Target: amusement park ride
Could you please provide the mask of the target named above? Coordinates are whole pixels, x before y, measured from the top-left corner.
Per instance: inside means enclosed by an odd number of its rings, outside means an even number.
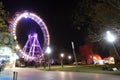
[[[17,13],[15,18],[13,18],[13,19],[10,23],[10,29],[9,29],[11,34],[13,35],[14,39],[17,44],[16,45],[16,49],[17,55],[21,58],[23,58],[27,61],[35,61],[40,60],[38,61],[42,60],[43,57],[44,59],[44,55],[46,50],[50,43],[50,38],[48,30],[45,24],[41,18],[35,14],[28,11],[25,11],[21,13]],[[24,49],[21,49],[18,43],[17,38],[16,31],[18,23],[22,18],[28,18],[36,22],[39,26],[42,32],[44,40],[43,45],[43,47],[41,47],[41,45],[38,39],[38,37],[39,37],[37,32],[35,32],[31,34],[28,35],[28,38],[26,43],[23,48]]]

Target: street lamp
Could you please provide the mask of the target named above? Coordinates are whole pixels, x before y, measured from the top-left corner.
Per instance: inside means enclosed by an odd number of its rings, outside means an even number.
[[[16,59],[20,59],[19,58],[16,54],[16,51],[20,49],[20,47],[21,46],[17,45],[15,47],[15,52],[12,58],[13,60],[13,68],[15,68],[16,64]]]
[[[46,52],[48,55],[48,67],[50,71],[50,58],[51,48],[48,46],[46,50]]]
[[[76,71],[78,67],[77,59],[74,46],[74,42],[72,40],[71,45],[72,43],[73,54],[75,59],[76,67]]]
[[[51,48],[48,46],[46,50],[46,53],[49,54],[51,53]]]
[[[69,62],[69,64],[72,57],[70,55],[68,56]]]
[[[109,31],[106,32],[107,36],[107,40],[112,43],[113,46],[116,54],[119,60],[120,60],[120,57],[118,52],[114,44],[115,40],[116,40],[115,36]]]
[[[113,43],[115,40],[115,38],[113,34],[109,31],[106,32],[107,36],[107,39],[108,41]]]
[[[71,60],[71,56],[68,56],[68,59]]]
[[[62,53],[60,54],[61,58],[61,65],[63,69],[63,60],[64,54]]]

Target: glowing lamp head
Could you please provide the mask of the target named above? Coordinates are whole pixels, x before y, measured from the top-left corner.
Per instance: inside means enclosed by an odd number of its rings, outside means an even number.
[[[62,59],[64,56],[64,54],[62,52],[61,55]]]
[[[112,35],[110,31],[105,32],[107,33],[107,40],[110,42],[114,42],[115,40],[115,38],[113,34]]]
[[[50,47],[47,47],[46,52],[48,54],[52,53],[51,52],[51,51]]]
[[[68,55],[68,59],[71,59],[73,57],[69,56]]]

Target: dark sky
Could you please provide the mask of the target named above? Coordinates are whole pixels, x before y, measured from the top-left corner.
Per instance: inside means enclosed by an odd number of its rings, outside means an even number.
[[[28,10],[33,12],[39,15],[43,20],[46,24],[48,28],[50,34],[51,42],[50,40],[51,44],[51,48],[52,47],[54,52],[59,52],[66,51],[70,52],[72,50],[71,47],[71,41],[73,40],[75,44],[76,48],[78,48],[78,46],[82,43],[80,43],[82,39],[80,35],[81,33],[76,31],[75,29],[72,25],[71,19],[72,19],[73,12],[79,1],[80,0],[2,0],[6,10],[9,11],[10,15],[13,16],[14,16],[15,12],[19,12],[21,11]]]

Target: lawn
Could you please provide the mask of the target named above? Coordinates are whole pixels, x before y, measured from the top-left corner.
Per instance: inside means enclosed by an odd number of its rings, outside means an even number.
[[[77,69],[75,65],[64,65],[63,69],[60,65],[51,65],[50,70],[53,71],[68,71],[77,72],[81,72],[94,73],[107,74],[120,75],[120,65],[107,65],[111,68],[115,67],[119,70],[118,71],[114,71],[102,70],[103,66],[106,66],[104,65],[78,65]],[[44,70],[48,70],[48,67],[44,68],[45,67],[40,67],[37,69]]]

